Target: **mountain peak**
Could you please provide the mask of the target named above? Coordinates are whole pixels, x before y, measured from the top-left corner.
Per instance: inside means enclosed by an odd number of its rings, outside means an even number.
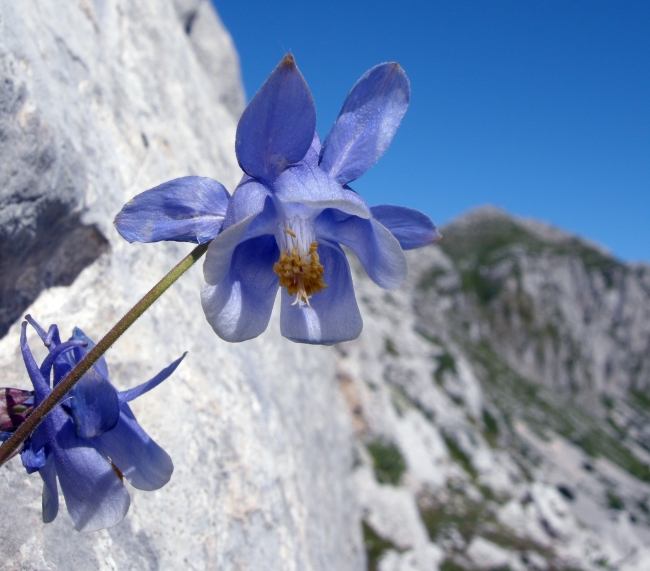
[[[613,255],[604,247],[579,236],[558,228],[546,222],[534,219],[515,216],[493,205],[486,205],[470,210],[443,227],[442,231],[444,238],[440,245],[445,252],[453,258],[462,257],[491,250],[515,247],[523,248],[530,253],[546,252],[555,250],[559,254],[578,253],[609,260],[615,262]]]

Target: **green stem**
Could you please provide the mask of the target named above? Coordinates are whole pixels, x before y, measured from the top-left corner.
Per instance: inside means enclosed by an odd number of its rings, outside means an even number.
[[[115,342],[172,284],[196,262],[201,258],[210,244],[206,243],[198,246],[180,262],[145,295],[96,345],[56,386],[46,398],[29,416],[0,448],[0,467],[4,464],[20,447],[45,417],[65,396],[69,391],[93,365]]]

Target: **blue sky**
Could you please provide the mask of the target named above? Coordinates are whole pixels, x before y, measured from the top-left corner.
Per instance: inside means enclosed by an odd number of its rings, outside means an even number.
[[[293,53],[316,101],[319,134],[325,137],[353,83],[369,68],[384,61],[398,61],[410,78],[412,90],[411,105],[390,148],[377,165],[352,185],[372,205],[386,203],[406,205],[425,211],[439,226],[477,205],[492,204],[518,215],[541,219],[600,243],[621,259],[650,261],[650,1],[549,0],[465,1],[376,0],[372,1],[216,0],[215,4],[239,51],[245,87],[249,100],[286,52]]]

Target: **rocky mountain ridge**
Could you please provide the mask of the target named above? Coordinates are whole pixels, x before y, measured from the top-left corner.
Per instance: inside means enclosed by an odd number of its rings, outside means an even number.
[[[370,558],[380,570],[431,568],[426,554],[433,544],[441,549],[436,556],[441,569],[645,569],[650,563],[648,505],[650,482],[648,379],[645,348],[650,340],[645,317],[650,306],[649,266],[622,264],[598,247],[542,223],[514,218],[492,207],[471,212],[444,228],[440,245],[409,253],[409,280],[399,292],[378,292],[358,270],[358,286],[366,325],[362,337],[340,348],[342,384],[356,422],[359,462],[356,475]],[[419,531],[404,539],[406,524],[394,525],[416,511]],[[388,476],[392,469],[392,481],[403,494],[399,509]]]

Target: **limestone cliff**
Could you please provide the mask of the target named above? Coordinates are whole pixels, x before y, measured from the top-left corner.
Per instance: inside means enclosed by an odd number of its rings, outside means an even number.
[[[397,292],[380,292],[357,270],[358,295],[362,301],[365,329],[360,339],[340,346],[339,378],[355,422],[357,446],[356,482],[370,564],[381,570],[429,569],[433,558],[446,570],[470,569],[598,569],[641,570],[650,567],[650,508],[650,400],[647,395],[650,292],[650,266],[620,263],[601,248],[542,223],[514,218],[493,208],[481,208],[444,227],[440,244],[409,254],[409,282]]]
[[[235,127],[244,102],[237,58],[230,38],[207,0],[95,0],[20,2],[1,0],[0,5],[0,292],[0,362],[3,386],[29,386],[18,350],[19,322],[27,311],[43,324],[57,323],[68,336],[75,324],[96,340],[190,249],[187,244],[128,245],[111,226],[115,214],[133,195],[169,179],[194,174],[215,178],[232,190],[241,175],[234,154]],[[352,463],[351,423],[335,382],[334,349],[297,346],[280,337],[277,319],[261,339],[242,345],[228,345],[217,338],[205,320],[200,304],[201,268],[197,267],[172,288],[106,356],[114,383],[121,389],[139,384],[187,350],[189,355],[173,378],[135,404],[140,423],[170,453],[176,468],[166,488],[150,493],[133,492],[129,515],[119,526],[94,534],[75,533],[64,508],[54,524],[41,523],[41,483],[38,474],[28,477],[17,458],[0,470],[0,569],[166,569],[363,569],[362,535],[350,478]]]

